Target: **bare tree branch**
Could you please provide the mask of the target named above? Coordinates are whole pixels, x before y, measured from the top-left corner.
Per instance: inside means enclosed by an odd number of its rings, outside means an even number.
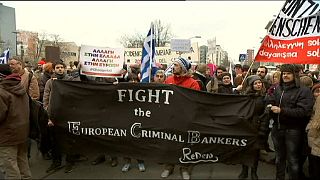
[[[43,32],[40,33],[37,38],[36,41],[37,46],[36,51],[36,55],[35,59],[38,60],[41,54],[43,47],[44,44],[47,40],[48,42],[48,35],[47,33],[43,31]]]
[[[173,35],[171,32],[170,26],[169,24],[163,25],[163,23],[159,20],[155,20],[154,23],[155,31],[156,47],[158,47],[165,46],[170,40],[173,36]],[[136,48],[142,48],[143,46],[144,40],[146,36],[145,32],[143,33],[135,33],[135,35],[130,35],[126,34],[120,37],[119,41],[124,47],[131,48],[135,47]]]

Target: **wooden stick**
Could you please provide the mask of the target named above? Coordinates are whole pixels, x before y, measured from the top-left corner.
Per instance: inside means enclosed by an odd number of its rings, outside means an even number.
[[[253,60],[250,66],[246,75],[241,84],[242,87],[243,85],[243,84],[247,77],[250,72],[251,69],[254,62]]]

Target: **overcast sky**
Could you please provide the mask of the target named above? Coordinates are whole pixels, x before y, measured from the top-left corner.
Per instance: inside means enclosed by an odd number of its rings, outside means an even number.
[[[15,8],[16,14],[16,23],[17,29],[22,30],[59,34],[64,41],[75,41],[79,46],[82,44],[106,47],[122,47],[118,40],[122,35],[140,33],[147,34],[151,22],[156,19],[160,19],[165,24],[169,24],[173,33],[176,38],[186,39],[195,36],[203,37],[199,39],[192,39],[192,42],[199,42],[200,45],[206,44],[207,40],[216,37],[217,43],[229,52],[229,56],[234,60],[238,60],[239,53],[245,53],[247,49],[253,48],[257,50],[260,44],[261,38],[267,34],[265,27],[269,20],[274,19],[273,15],[277,15],[286,1],[179,1],[173,2],[165,1],[150,2],[142,1],[79,1],[81,2],[55,1],[43,2],[3,1],[3,5]]]

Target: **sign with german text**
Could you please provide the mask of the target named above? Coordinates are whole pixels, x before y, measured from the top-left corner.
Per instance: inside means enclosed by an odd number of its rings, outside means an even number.
[[[268,35],[266,35],[255,58],[256,61],[271,62],[306,64],[320,64],[320,22],[319,3],[311,0],[305,1],[297,1],[287,0],[276,18],[272,24],[268,31]]]
[[[222,95],[203,92],[172,85],[149,83],[120,83],[116,85],[109,84],[57,80],[53,83],[49,114],[57,134],[62,152],[85,153],[105,153],[116,156],[156,161],[160,163],[216,163],[237,164],[241,163],[250,164],[254,162],[253,152],[257,150],[260,139],[258,127],[260,122],[268,120],[267,116],[257,116],[254,111],[257,97],[241,95]]]
[[[124,49],[120,48],[115,48],[97,47],[93,46],[81,45],[80,56],[80,61],[79,59],[81,66],[80,73],[84,75],[98,77],[122,77],[121,71],[123,67],[124,61]]]
[[[180,57],[179,56],[179,52],[176,51],[172,51],[170,47],[157,47],[155,48],[156,52],[156,63],[165,64],[169,65],[173,62],[174,58]],[[142,52],[142,48],[125,48],[125,64],[130,64],[128,65],[135,64],[141,64]],[[199,62],[199,52],[198,43],[192,43],[191,48],[189,46],[189,52],[181,54],[181,58],[182,57],[186,59],[191,56],[192,62]]]

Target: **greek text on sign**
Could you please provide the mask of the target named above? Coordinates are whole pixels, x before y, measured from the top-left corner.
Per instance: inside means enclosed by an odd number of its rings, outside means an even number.
[[[124,49],[118,48],[114,48],[98,47],[82,45],[81,47],[80,54],[80,60],[81,68],[80,73],[84,75],[90,76],[101,77],[122,77],[121,70],[123,68],[124,60]]]

